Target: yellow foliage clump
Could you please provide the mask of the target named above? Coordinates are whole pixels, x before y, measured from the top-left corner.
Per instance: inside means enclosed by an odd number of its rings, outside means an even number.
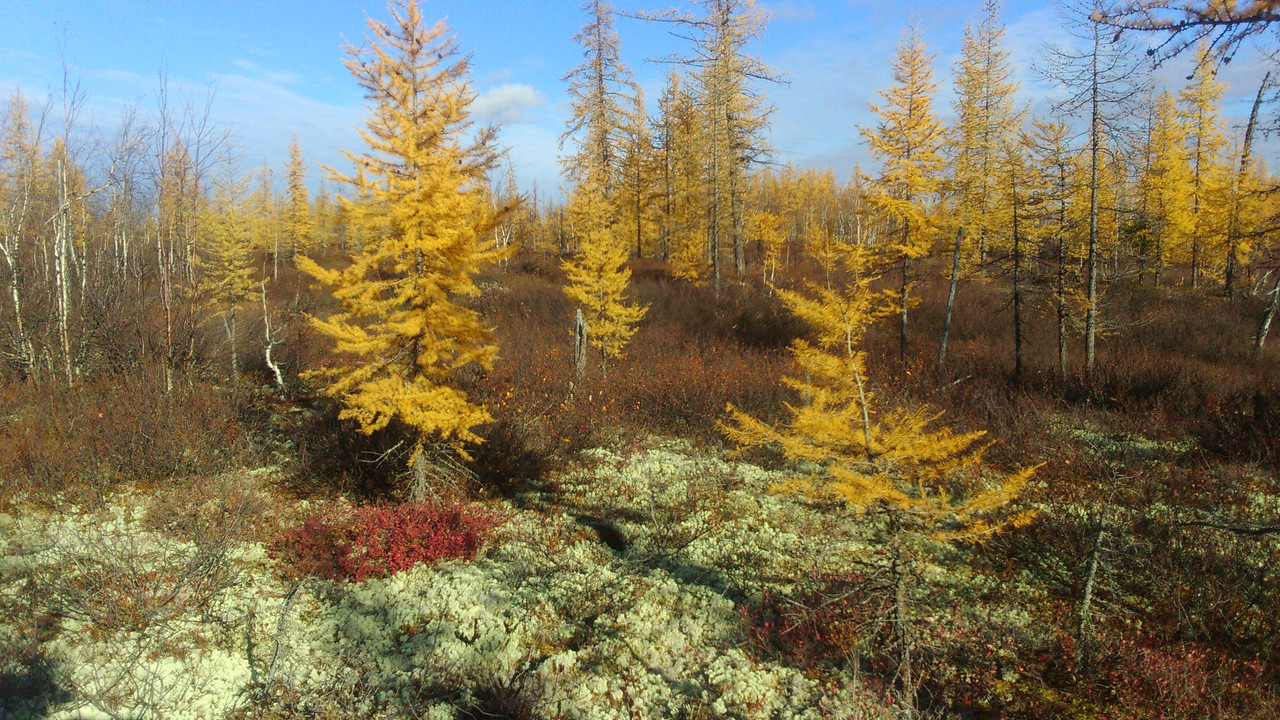
[[[804,401],[789,407],[790,421],[781,427],[770,426],[730,406],[732,421],[723,427],[728,437],[743,447],[770,445],[780,448],[787,458],[817,468],[788,484],[787,489],[840,500],[861,513],[873,510],[901,515],[901,522],[941,539],[984,536],[1004,522],[1021,522],[1025,516],[1015,516],[992,522],[989,517],[1015,497],[1031,476],[1034,469],[1023,469],[990,483],[982,458],[981,433],[958,434],[946,429],[930,429],[938,416],[925,410],[881,410],[867,384],[866,354],[858,347],[869,324],[895,311],[885,292],[871,290],[871,277],[863,271],[869,250],[860,245],[847,245],[841,263],[852,278],[844,285],[811,285],[807,293],[779,290],[782,301],[814,330],[813,341],[798,340],[791,349],[800,375],[783,379]]]
[[[602,193],[588,185],[575,196],[569,212],[580,235],[580,253],[562,264],[569,282],[564,291],[568,297],[581,304],[586,322],[588,344],[600,350],[603,364],[621,357],[623,350],[636,331],[636,324],[646,315],[647,307],[627,303],[625,296],[630,280],[630,270],[626,267],[627,250],[608,223],[608,204]]]

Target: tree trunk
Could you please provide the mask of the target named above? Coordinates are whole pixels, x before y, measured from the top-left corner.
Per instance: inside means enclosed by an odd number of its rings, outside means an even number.
[[[267,303],[266,284],[264,279],[261,286],[262,294],[263,319],[265,332],[264,349],[264,357],[266,365],[273,373],[277,387],[283,392],[287,388],[283,374],[279,366],[273,358],[273,348],[279,342],[275,338],[271,325],[269,309]]]
[[[580,387],[584,380],[587,361],[587,326],[581,308],[578,308],[575,313],[574,338],[574,348],[573,353],[576,385]]]
[[[1099,160],[1101,136],[1101,123],[1099,89],[1099,60],[1100,30],[1095,24],[1091,74],[1090,167],[1090,194],[1086,339],[1086,358],[1085,365],[1086,375],[1092,375],[1096,357],[1096,339],[1098,302],[1097,293],[1097,282],[1099,245],[1098,241],[1099,179]]]
[[[713,282],[715,294],[719,296],[721,289],[721,257],[720,218],[721,210],[720,206],[721,198],[720,165],[721,161],[718,142],[719,134],[719,114],[713,106],[712,119],[711,157],[712,163],[711,172],[712,198],[710,212],[710,246],[709,250],[713,274]]]
[[[746,272],[745,240],[742,230],[742,205],[738,183],[737,163],[731,165],[730,178],[730,204],[731,226],[732,230],[735,268],[735,275],[740,278],[744,276]]]
[[[957,230],[953,251],[953,260],[948,297],[944,316],[944,320],[937,362],[937,366],[941,368],[945,361],[947,351],[955,298],[957,293],[958,279],[960,271],[963,236],[963,226]]]
[[[908,318],[909,292],[909,259],[905,253],[901,261],[901,287],[900,291],[901,311],[900,342],[900,361],[905,364],[907,359],[909,331]]]
[[[237,340],[237,313],[234,307],[228,312],[223,315],[224,328],[227,333],[230,347],[230,366],[232,385],[238,385],[239,371]]]
[[[1016,178],[1014,179],[1014,196],[1012,204],[1013,275],[1013,315],[1015,342],[1015,367],[1014,376],[1016,380],[1021,380],[1023,368],[1022,298],[1021,291],[1021,250],[1019,230],[1018,203],[1016,196]]]
[[[58,176],[59,188],[58,195],[59,207],[54,218],[54,248],[56,305],[59,337],[62,354],[64,377],[68,386],[72,385],[74,380],[73,360],[70,337],[71,298],[70,294],[71,278],[71,260],[70,256],[72,243],[70,223],[71,199],[67,186],[67,173],[66,162],[60,160]]]
[[[895,538],[893,573],[895,581],[894,615],[895,631],[899,645],[899,664],[898,671],[902,685],[901,700],[905,718],[912,719],[917,715],[912,655],[912,639],[908,587],[909,572],[906,566],[900,538]],[[891,523],[891,532],[896,533],[896,523]]]
[[[1091,608],[1100,561],[1101,546],[1104,533],[1104,528],[1100,525],[1097,530],[1092,545],[1083,594],[1078,614],[1076,658],[1078,664],[1085,656],[1086,646],[1092,642],[1088,634],[1091,623]]]
[[[1153,270],[1154,282],[1155,287],[1160,288],[1163,263],[1163,227],[1156,234],[1156,238],[1155,257]]]

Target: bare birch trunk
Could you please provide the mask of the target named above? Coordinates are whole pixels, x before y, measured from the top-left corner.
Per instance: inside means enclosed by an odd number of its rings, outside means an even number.
[[[1271,298],[1260,322],[1255,342],[1255,355],[1260,357],[1263,352],[1268,333],[1274,318],[1280,305],[1280,276],[1278,276],[1275,285],[1270,293]]]

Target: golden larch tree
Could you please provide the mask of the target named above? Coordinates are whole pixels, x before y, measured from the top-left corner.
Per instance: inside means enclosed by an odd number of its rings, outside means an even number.
[[[619,182],[616,194],[619,211],[619,234],[627,238],[635,257],[640,258],[657,253],[654,240],[657,216],[658,182],[658,162],[642,90],[637,86],[633,99],[633,106],[622,129],[622,155],[619,165]]]
[[[867,268],[870,250],[859,244],[845,244],[839,262],[847,282],[829,285],[810,283],[804,292],[777,290],[786,306],[812,328],[811,340],[798,340],[791,346],[797,373],[782,380],[806,401],[787,406],[789,417],[782,425],[771,426],[729,405],[730,419],[721,429],[740,447],[774,446],[796,464],[797,474],[780,489],[844,504],[861,516],[869,516],[885,542],[879,561],[893,580],[892,614],[902,702],[913,713],[916,688],[912,657],[916,644],[912,624],[913,585],[931,545],[984,538],[1007,524],[1028,521],[1028,513],[1010,513],[1006,508],[1031,478],[1033,467],[1008,474],[993,472],[984,465],[980,432],[959,434],[932,426],[938,416],[924,409],[883,408],[868,386],[867,355],[860,346],[870,323],[897,311],[887,292],[874,290]]]
[[[879,119],[875,127],[861,129],[873,156],[882,162],[881,173],[872,188],[872,202],[896,225],[888,248],[901,273],[898,300],[900,315],[900,355],[905,362],[908,346],[908,311],[912,304],[910,297],[912,262],[929,254],[935,229],[930,213],[930,205],[940,186],[941,154],[943,127],[932,111],[933,95],[937,87],[932,77],[932,62],[916,25],[911,23],[905,30],[892,63],[894,85],[886,91],[879,91],[884,104],[870,104]]]
[[[1019,115],[1013,102],[1019,86],[1014,79],[1008,52],[1000,46],[1005,30],[999,22],[999,4],[997,0],[987,0],[985,16],[979,24],[966,26],[961,48],[961,58],[955,69],[956,101],[956,125],[947,147],[951,156],[955,186],[957,220],[965,229],[966,235],[976,242],[977,262],[984,265],[995,190],[1000,181],[995,176],[1002,148],[1016,133]]]
[[[1225,222],[1226,194],[1229,178],[1224,155],[1226,142],[1220,110],[1225,84],[1216,79],[1216,66],[1204,61],[1209,49],[1206,44],[1197,49],[1197,68],[1189,85],[1178,94],[1179,115],[1187,145],[1187,160],[1190,170],[1191,233],[1189,243],[1192,287],[1198,286],[1201,276],[1213,268],[1211,255],[1220,249],[1225,256]]]
[[[708,137],[690,89],[676,72],[668,74],[667,83],[659,102],[658,136],[660,161],[662,168],[662,230],[673,277],[696,284],[706,282],[712,271],[709,251],[706,208],[708,194],[704,168]]]
[[[1000,147],[1009,141],[1017,127],[1019,113],[1015,110],[1014,99],[1017,89],[1007,51],[1000,46],[1005,29],[999,24],[999,0],[987,0],[984,17],[979,25],[966,25],[960,59],[955,70],[957,124],[950,135],[946,150],[951,159],[956,228],[950,286],[937,359],[939,367],[945,362],[955,301],[965,253],[964,240],[971,239],[970,265],[976,261],[979,268],[985,268],[992,223],[994,188],[999,184],[995,177]]]
[[[562,146],[571,141],[576,151],[562,159],[564,173],[575,185],[594,180],[607,200],[612,203],[614,192],[619,182],[620,166],[623,154],[623,130],[630,116],[624,104],[636,92],[630,73],[621,59],[620,42],[613,27],[614,10],[606,0],[589,0],[581,9],[590,15],[590,21],[573,39],[583,47],[583,62],[564,76],[571,101],[572,113],[560,141]]]
[[[257,182],[250,199],[253,232],[260,246],[264,263],[270,262],[272,279],[278,278],[280,222],[280,205],[274,189],[273,173],[270,167],[264,163],[257,173]]]
[[[1228,210],[1225,266],[1223,292],[1228,297],[1234,297],[1236,281],[1251,251],[1253,230],[1262,227],[1259,222],[1264,214],[1261,201],[1266,187],[1265,178],[1254,155],[1254,142],[1261,106],[1271,83],[1271,73],[1267,72],[1260,83],[1244,133],[1239,152],[1239,159],[1234,179],[1228,188],[1230,206]]]
[[[627,245],[618,232],[623,181],[620,168],[624,155],[621,138],[623,126],[630,121],[619,100],[627,93],[637,93],[621,60],[617,35],[613,29],[613,9],[605,0],[593,0],[582,8],[592,16],[588,24],[574,39],[583,46],[584,62],[567,75],[573,112],[561,142],[572,139],[578,151],[565,159],[565,174],[576,184],[568,207],[579,252],[562,263],[568,279],[565,294],[582,305],[589,343],[602,352],[602,368],[620,356],[646,309],[626,304],[625,296],[631,273],[626,267]]]
[[[1084,254],[1079,238],[1078,225],[1073,222],[1073,199],[1081,194],[1080,177],[1082,167],[1077,152],[1071,146],[1071,130],[1065,122],[1035,121],[1028,141],[1033,171],[1042,178],[1041,207],[1038,215],[1044,242],[1053,258],[1053,284],[1052,305],[1057,329],[1057,363],[1060,376],[1065,377],[1067,373],[1067,349],[1068,329],[1077,296],[1074,269]]]
[[[771,111],[762,95],[751,87],[751,80],[777,82],[773,70],[747,51],[748,43],[762,38],[768,17],[755,6],[754,0],[697,0],[702,16],[687,20],[698,32],[693,55],[683,61],[698,69],[694,76],[701,108],[704,114],[709,235],[709,257],[713,281],[718,291],[723,273],[721,257],[727,247],[731,248],[735,275],[741,277],[746,271],[746,254],[742,223],[746,168],[770,151],[765,136]]]
[[[1143,241],[1150,246],[1155,285],[1160,285],[1164,267],[1172,254],[1180,254],[1180,247],[1189,246],[1193,230],[1192,217],[1191,180],[1187,157],[1185,132],[1179,121],[1173,95],[1164,91],[1155,98],[1150,109],[1146,147],[1145,168],[1139,180],[1138,190],[1144,211]]]
[[[296,133],[291,138],[289,149],[289,158],[286,171],[287,195],[284,219],[284,230],[290,245],[289,250],[292,258],[311,250],[311,243],[315,225],[314,218],[306,184],[306,167]]]
[[[227,161],[221,174],[213,179],[213,195],[211,203],[205,210],[204,226],[207,234],[200,265],[205,287],[205,300],[222,321],[229,342],[231,379],[235,383],[239,378],[238,325],[240,309],[251,300],[256,283],[256,240],[253,231],[248,188],[249,176],[237,174],[233,163]]]
[[[601,370],[607,369],[608,362],[618,359],[636,330],[636,325],[645,315],[647,308],[628,303],[626,297],[631,275],[626,265],[627,248],[603,217],[607,217],[607,206],[603,194],[593,182],[576,192],[570,204],[570,215],[579,238],[580,250],[575,257],[562,263],[568,279],[565,294],[581,305],[586,323],[588,343],[601,351]]]
[[[330,270],[303,256],[299,267],[332,289],[341,309],[329,318],[313,318],[315,330],[334,341],[333,364],[316,374],[326,381],[325,393],[342,401],[341,417],[355,420],[363,432],[372,433],[398,420],[417,434],[410,460],[421,482],[429,468],[427,449],[462,452],[464,442],[480,440],[472,430],[491,416],[454,385],[455,371],[470,364],[491,367],[498,351],[478,313],[462,304],[460,299],[479,293],[472,276],[500,254],[483,240],[496,220],[485,198],[485,177],[496,161],[492,129],[473,130],[468,109],[475,95],[468,80],[469,66],[443,22],[427,26],[416,0],[397,0],[391,4],[391,23],[369,20],[369,39],[362,47],[348,47],[346,64],[374,106],[362,134],[369,149],[362,153],[346,152],[356,172],[336,177],[354,190],[355,203],[344,198],[349,220],[364,230],[361,247],[344,269]]]
[[[784,218],[777,213],[764,211],[754,211],[747,216],[746,225],[750,239],[755,239],[761,249],[761,279],[766,285],[775,282],[778,262],[785,246],[787,236],[783,228]]]

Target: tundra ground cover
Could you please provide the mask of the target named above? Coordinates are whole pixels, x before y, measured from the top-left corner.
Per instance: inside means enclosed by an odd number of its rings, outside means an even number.
[[[38,656],[47,673],[45,688],[13,682],[5,713],[15,717],[114,717],[207,718],[241,715],[333,714],[392,717],[466,717],[496,702],[517,703],[536,717],[601,718],[644,716],[818,717],[859,711],[873,718],[882,700],[836,665],[803,670],[758,653],[750,644],[738,608],[758,602],[764,593],[788,593],[810,565],[829,572],[863,550],[859,533],[830,534],[837,517],[766,491],[779,477],[752,465],[695,452],[685,443],[652,441],[616,450],[595,450],[560,478],[562,494],[554,504],[536,496],[492,503],[506,518],[475,558],[424,563],[383,576],[351,581],[296,576],[257,539],[239,537],[212,551],[148,525],[148,499],[124,492],[102,507],[38,512],[18,499],[2,530],[6,616],[2,637],[7,649],[23,647]],[[246,493],[267,474],[242,477]],[[136,584],[111,596],[113,581]],[[125,603],[149,606],[135,613]]]

